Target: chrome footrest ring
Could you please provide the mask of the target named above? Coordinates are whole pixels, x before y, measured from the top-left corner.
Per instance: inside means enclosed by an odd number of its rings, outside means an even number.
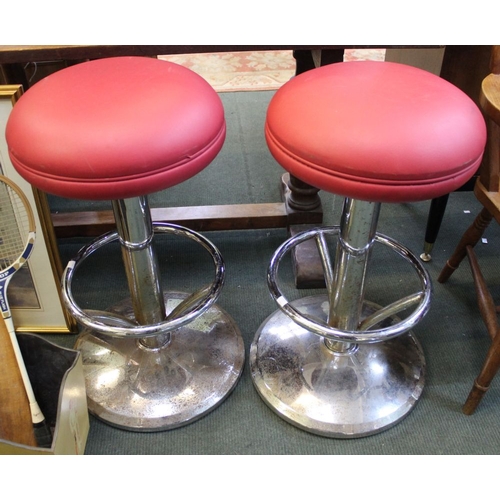
[[[82,248],[74,259],[67,264],[62,277],[62,294],[65,305],[78,322],[97,332],[114,337],[141,338],[155,336],[175,330],[191,322],[211,307],[217,300],[221,292],[225,276],[225,268],[222,256],[214,244],[200,234],[187,228],[169,223],[153,223],[154,233],[171,233],[189,238],[201,245],[209,252],[213,260],[215,268],[215,277],[211,285],[190,295],[163,321],[156,324],[148,325],[120,326],[119,322],[106,320],[106,315],[96,315],[88,314],[77,305],[72,292],[72,281],[76,271],[83,261],[96,251],[105,245],[119,239],[118,232],[108,232]]]
[[[413,266],[419,278],[422,290],[391,305],[378,312],[373,318],[366,318],[360,326],[360,330],[341,330],[330,326],[325,322],[321,322],[314,318],[306,317],[286,300],[277,283],[279,266],[281,260],[286,253],[299,244],[315,237],[318,241],[325,234],[338,235],[340,226],[330,226],[314,229],[300,233],[284,242],[276,251],[272,258],[268,269],[267,280],[270,293],[280,309],[296,323],[311,332],[324,337],[329,340],[352,343],[372,343],[384,341],[398,336],[412,329],[425,315],[429,311],[432,286],[429,274],[417,258],[410,250],[393,239],[378,233],[374,237],[375,242],[383,244],[397,253]],[[417,306],[410,315],[396,324],[382,328],[372,328],[387,317],[392,316],[403,310],[413,306]],[[324,273],[332,273],[328,263],[323,260],[323,266],[327,268]]]

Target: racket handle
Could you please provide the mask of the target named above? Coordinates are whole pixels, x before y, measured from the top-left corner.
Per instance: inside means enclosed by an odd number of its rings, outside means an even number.
[[[0,315],[0,438],[16,443],[32,446],[37,446],[34,430],[29,402],[25,389],[21,373],[17,362],[17,358],[10,337],[7,327],[2,317]]]
[[[36,400],[28,373],[18,344],[13,322],[11,316],[4,319],[10,338],[12,347],[17,361],[17,365],[21,376],[25,392],[28,399],[31,416],[31,420],[37,446],[50,448],[52,443],[52,434],[49,426]]]

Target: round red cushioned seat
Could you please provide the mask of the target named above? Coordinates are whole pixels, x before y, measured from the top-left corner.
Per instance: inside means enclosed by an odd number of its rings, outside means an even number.
[[[223,106],[218,95],[204,79],[190,70],[173,63],[145,57],[116,57],[87,62],[66,68],[43,79],[27,91],[16,104],[9,118],[6,130],[6,137],[12,162],[17,171],[30,183],[43,191],[64,197],[93,200],[108,199],[121,199],[145,195],[180,183],[198,173],[214,159],[224,143],[226,130]]]
[[[450,83],[428,72],[410,66],[389,62],[359,61],[333,64],[306,72],[289,81],[276,92],[268,108],[265,133],[269,149],[277,161],[294,176],[317,188],[347,197],[374,202],[408,202],[434,198],[453,191],[470,179],[480,165],[486,140],[486,127],[481,112],[469,97]]]

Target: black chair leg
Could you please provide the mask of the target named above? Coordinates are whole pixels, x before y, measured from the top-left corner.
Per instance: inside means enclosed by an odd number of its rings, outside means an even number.
[[[423,253],[420,255],[420,259],[425,262],[429,262],[431,259],[431,252],[438,235],[449,197],[449,193],[443,196],[433,199],[431,202],[426,228]]]

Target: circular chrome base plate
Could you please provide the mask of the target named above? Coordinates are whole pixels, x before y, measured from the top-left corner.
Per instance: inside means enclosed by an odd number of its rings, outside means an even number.
[[[89,412],[112,426],[135,431],[157,431],[171,429],[192,423],[220,405],[236,386],[244,366],[244,346],[240,331],[230,316],[215,305],[190,323],[170,333],[170,343],[158,349],[149,349],[142,346],[138,339],[111,337],[85,330],[80,335],[75,346],[82,354]],[[171,292],[164,294],[167,313],[173,310],[188,294]],[[131,302],[127,300],[109,309],[111,313],[134,319]]]
[[[335,438],[355,438],[378,433],[396,424],[412,410],[423,390],[425,375],[425,361],[421,347],[414,335],[408,333],[382,343],[351,345],[351,352],[335,353],[326,347],[324,338],[308,331],[295,323],[286,315],[279,310],[267,318],[257,332],[250,350],[250,368],[255,387],[266,404],[287,422],[312,433]],[[314,296],[296,300],[292,304],[302,313],[326,320],[329,299],[325,296]],[[376,305],[365,302],[364,316],[380,308]],[[393,317],[385,321],[397,323],[400,319]]]

